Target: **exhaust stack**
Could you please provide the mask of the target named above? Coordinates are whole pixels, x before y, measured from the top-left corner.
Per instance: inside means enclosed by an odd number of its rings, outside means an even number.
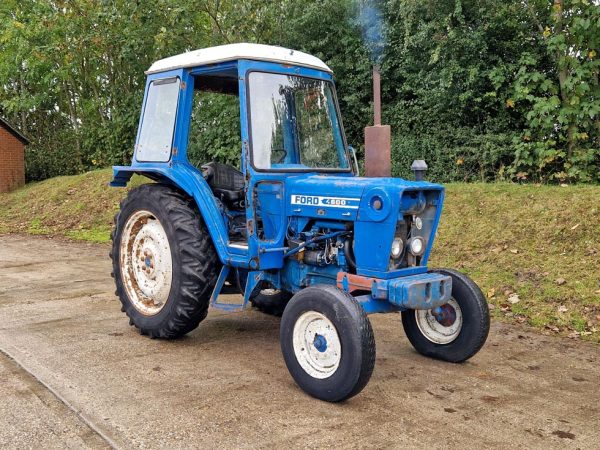
[[[374,114],[374,125],[365,127],[365,175],[368,177],[391,177],[391,127],[388,125],[381,125],[381,86],[379,66],[373,66],[373,73]]]

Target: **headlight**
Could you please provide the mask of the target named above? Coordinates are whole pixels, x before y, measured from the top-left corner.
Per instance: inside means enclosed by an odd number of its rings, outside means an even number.
[[[403,251],[403,246],[404,244],[401,238],[395,238],[392,244],[391,251],[391,255],[393,259],[397,259],[402,255]]]
[[[414,237],[410,239],[409,238],[408,246],[411,253],[416,256],[422,255],[425,249],[425,244],[423,238],[419,237]]]

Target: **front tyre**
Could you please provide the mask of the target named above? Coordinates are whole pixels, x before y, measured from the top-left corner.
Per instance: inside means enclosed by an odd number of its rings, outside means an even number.
[[[122,304],[122,309],[130,319],[130,323],[152,338],[177,338],[195,329],[206,316],[211,292],[215,285],[220,264],[214,247],[203,220],[193,201],[182,193],[168,186],[159,184],[146,184],[133,189],[123,201],[119,212],[115,219],[111,255],[116,288],[116,293]]]
[[[407,337],[413,346],[419,353],[433,358],[456,363],[465,361],[475,355],[483,346],[488,336],[490,324],[489,310],[486,299],[477,285],[467,276],[457,271],[449,269],[436,269],[435,272],[452,277],[452,296],[448,303],[442,306],[440,311],[435,316],[432,310],[408,310],[402,312],[402,322]]]
[[[329,285],[317,285],[303,289],[292,297],[283,313],[280,329],[280,343],[285,362],[292,377],[303,390],[312,396],[325,401],[336,402],[348,399],[359,393],[366,385],[372,374],[375,361],[375,342],[371,325],[363,309],[355,299],[347,293]]]

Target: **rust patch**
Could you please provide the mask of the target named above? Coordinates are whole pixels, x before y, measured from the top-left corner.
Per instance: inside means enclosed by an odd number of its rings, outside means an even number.
[[[352,292],[358,290],[364,290],[371,291],[373,283],[375,283],[376,279],[358,275],[352,274],[345,272],[338,272],[336,282],[337,287],[340,289],[344,289],[344,280],[345,278],[348,285],[348,292]]]

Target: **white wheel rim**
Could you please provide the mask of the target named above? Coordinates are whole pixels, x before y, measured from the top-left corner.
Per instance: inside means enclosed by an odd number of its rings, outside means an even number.
[[[293,346],[295,355],[298,362],[304,371],[314,378],[323,379],[330,377],[335,373],[339,366],[342,352],[340,339],[337,331],[334,325],[327,317],[320,313],[315,311],[309,311],[302,314],[297,320],[294,326],[293,335]]]
[[[463,320],[462,312],[457,302],[452,298],[441,308],[451,308],[451,312],[455,313],[455,318],[450,323],[446,322],[446,324],[441,323],[431,310],[415,310],[415,316],[417,325],[423,336],[430,341],[437,344],[448,344],[454,341],[459,335],[462,328]]]
[[[165,231],[159,220],[150,211],[140,210],[132,214],[125,225],[121,239],[120,251],[121,275],[125,289],[130,300],[135,308],[144,315],[154,315],[161,311],[168,299],[172,283],[172,257],[169,242]]]

